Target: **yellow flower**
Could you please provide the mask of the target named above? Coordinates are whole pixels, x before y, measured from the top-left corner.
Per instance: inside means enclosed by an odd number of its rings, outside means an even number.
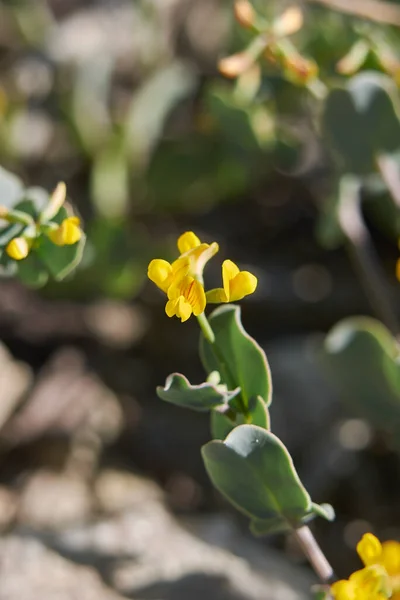
[[[217,288],[206,293],[207,301],[211,303],[228,302],[232,302],[240,300],[250,294],[254,293],[258,282],[256,277],[251,273],[247,271],[240,271],[236,264],[229,260],[224,260],[222,267],[223,288]]]
[[[219,248],[216,242],[210,244],[202,243],[194,233],[189,231],[179,237],[177,244],[180,255],[172,264],[162,259],[153,259],[148,266],[148,276],[168,297],[166,308],[167,315],[171,317],[176,315],[183,321],[187,320],[192,313],[196,316],[204,312],[206,301],[203,283],[203,272],[205,265],[210,258],[215,255]]]
[[[392,599],[400,600],[400,543],[395,541],[388,541],[381,543],[372,533],[366,533],[357,546],[357,551],[361,559],[366,566],[372,564],[381,566],[385,569],[389,576],[393,592]]]
[[[49,232],[48,235],[49,239],[57,246],[72,245],[76,243],[80,240],[82,236],[82,232],[80,228],[80,219],[77,217],[68,217],[62,221],[61,225],[60,225],[55,229]]]
[[[392,600],[400,600],[400,543],[395,541],[389,541],[382,543],[371,533],[366,533],[357,545],[357,551],[366,568],[352,574],[348,580],[339,581],[330,587],[335,600],[380,600],[388,598]]]
[[[342,580],[335,583],[331,586],[331,591],[335,600],[385,600],[390,597],[390,587],[388,584],[388,578],[385,568],[379,565],[372,565],[353,573],[348,580]]]
[[[168,290],[168,301],[165,308],[166,314],[170,317],[176,316],[180,318],[183,323],[190,317],[192,313],[197,316],[204,312],[206,304],[206,298],[203,285],[192,277],[186,275],[184,278],[170,286]]]
[[[6,247],[6,252],[10,258],[19,261],[27,257],[29,253],[30,247],[29,243],[25,238],[21,237],[16,237],[9,242]]]

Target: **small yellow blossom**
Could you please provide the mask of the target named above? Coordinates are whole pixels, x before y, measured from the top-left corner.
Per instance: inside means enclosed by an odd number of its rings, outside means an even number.
[[[10,258],[18,261],[22,260],[28,256],[30,248],[30,246],[28,242],[25,238],[21,237],[16,237],[9,242],[6,247],[6,252]]]
[[[192,313],[197,316],[204,312],[206,304],[206,298],[203,285],[192,277],[186,275],[183,279],[171,285],[168,290],[168,301],[165,308],[166,314],[170,317],[176,316],[180,318],[183,323],[190,317]]]
[[[222,267],[223,288],[217,288],[206,293],[207,301],[211,303],[228,302],[232,302],[240,300],[246,296],[253,293],[256,289],[258,281],[256,277],[251,273],[247,271],[240,271],[236,264],[229,260],[224,260]]]
[[[203,283],[203,271],[206,264],[211,257],[215,255],[219,248],[216,242],[209,244],[203,243],[192,231],[187,231],[179,237],[177,244],[180,255],[172,264],[162,259],[153,259],[148,266],[148,276],[169,298],[165,309],[168,316],[178,316],[182,322],[187,320],[192,313],[197,316],[204,312],[206,301]]]
[[[331,586],[331,591],[335,600],[382,600],[388,598],[392,600],[400,600],[400,543],[395,541],[389,541],[382,543],[371,533],[366,533],[357,545],[357,551],[366,568],[352,574],[348,580],[339,581]]]
[[[48,236],[53,243],[58,246],[71,245],[75,244],[80,240],[82,236],[82,232],[80,228],[80,219],[77,217],[69,217],[64,219],[61,224],[55,229],[49,232]]]

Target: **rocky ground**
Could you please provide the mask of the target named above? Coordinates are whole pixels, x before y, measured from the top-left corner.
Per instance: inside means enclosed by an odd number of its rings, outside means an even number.
[[[48,471],[38,472],[26,482],[19,499],[2,488],[0,497],[1,515],[8,515],[8,523],[2,524],[8,530],[0,541],[0,600],[63,600],[79,598],[83,600],[114,600],[125,598],[140,600],[202,600],[206,597],[210,600],[298,600],[307,598],[312,579],[303,570],[290,564],[286,557],[249,539],[228,519],[219,515],[210,515],[182,521],[171,515],[165,505],[162,492],[153,482],[122,471],[108,470],[100,473],[90,486],[77,478]]]

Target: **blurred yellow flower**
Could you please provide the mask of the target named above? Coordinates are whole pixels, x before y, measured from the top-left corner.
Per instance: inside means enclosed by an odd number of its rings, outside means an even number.
[[[232,302],[240,300],[246,296],[253,293],[256,289],[258,281],[256,277],[251,273],[247,271],[240,271],[236,264],[229,260],[224,260],[222,267],[223,288],[219,288],[211,290],[206,294],[207,301],[211,303]]]
[[[331,591],[335,600],[385,600],[391,597],[391,592],[386,571],[381,565],[372,565],[353,573],[348,580],[342,580],[335,583],[331,586]]]
[[[77,217],[69,217],[64,219],[61,224],[55,229],[50,231],[48,234],[49,239],[57,246],[72,245],[76,243],[80,240],[82,236],[82,232],[80,228],[80,219]]]
[[[21,237],[16,237],[9,242],[6,247],[6,252],[10,258],[18,261],[22,260],[28,256],[30,248],[30,246],[28,242],[25,238]]]
[[[395,541],[389,541],[382,543],[371,533],[366,533],[357,545],[357,551],[366,568],[352,574],[348,580],[339,581],[330,587],[335,600],[382,600],[388,598],[392,600],[400,600],[400,543]]]

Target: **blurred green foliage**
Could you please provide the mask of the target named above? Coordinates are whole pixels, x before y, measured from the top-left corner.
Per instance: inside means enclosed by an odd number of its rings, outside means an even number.
[[[76,5],[72,9],[60,2],[9,0],[0,6],[1,31],[0,36],[0,161],[7,168],[50,189],[60,178],[66,180],[82,213],[90,240],[76,281],[63,284],[61,293],[86,296],[97,293],[129,299],[141,289],[147,260],[154,255],[154,225],[185,213],[205,214],[220,203],[230,201],[274,177],[276,170],[310,176],[323,158],[322,147],[329,149],[332,197],[340,175],[349,170],[363,175],[363,185],[368,187],[371,173],[381,180],[374,161],[376,152],[397,150],[398,113],[395,99],[400,70],[400,42],[396,29],[335,12],[318,5],[306,5],[298,25],[289,24],[283,3],[254,1],[261,29],[279,32],[277,49],[270,45],[259,57],[259,68],[249,69],[234,80],[225,80],[215,68],[219,58],[246,49],[254,42],[255,33],[234,22],[231,2],[211,4],[214,36],[193,26],[195,19],[207,19],[207,6],[185,17],[150,0],[120,3],[114,7]],[[338,224],[334,201],[322,199],[318,205],[326,224],[320,227],[322,241],[328,246]],[[314,61],[319,72],[302,83],[295,74],[305,65],[300,60]],[[370,147],[372,121],[390,137]],[[366,82],[383,98],[384,128]],[[304,166],[303,156],[315,143],[320,151],[316,162]],[[355,119],[354,113],[369,93],[371,106]],[[188,43],[181,48],[176,44],[181,35]],[[393,236],[393,222],[389,217],[387,232]],[[376,196],[376,186],[369,187],[369,195]]]

